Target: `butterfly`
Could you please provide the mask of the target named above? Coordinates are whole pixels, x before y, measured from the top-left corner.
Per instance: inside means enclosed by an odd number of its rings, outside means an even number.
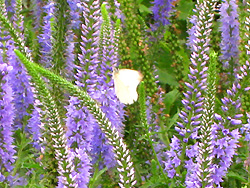
[[[113,74],[114,82],[115,93],[121,103],[127,104],[131,104],[135,102],[138,98],[138,95],[136,90],[138,85],[141,81],[143,77],[143,75],[138,71],[130,69],[121,69],[117,70],[114,70]]]

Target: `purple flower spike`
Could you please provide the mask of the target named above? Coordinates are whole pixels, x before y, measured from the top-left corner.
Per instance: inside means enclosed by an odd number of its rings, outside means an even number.
[[[170,23],[169,20],[168,20],[171,15],[173,4],[176,0],[154,0],[152,4],[153,4],[152,10],[154,17],[155,23],[152,27],[153,30],[157,30],[155,29],[162,25],[163,26],[168,25]]]
[[[43,66],[47,68],[50,67],[51,67],[50,61],[51,61],[52,40],[52,34],[51,21],[53,18],[54,11],[55,7],[54,8],[54,3],[50,1],[49,0],[47,5],[43,7],[44,13],[47,15],[43,17],[43,21],[42,30],[43,33],[38,36],[38,40],[41,47],[40,51],[41,51],[42,56],[40,61]]]
[[[84,10],[82,13],[85,20],[85,24],[82,24],[82,36],[81,49],[82,53],[78,56],[80,64],[79,65],[75,65],[76,73],[74,76],[76,80],[76,84],[80,87],[83,87],[92,97],[94,96],[98,80],[98,76],[96,70],[98,66],[99,62],[98,57],[98,49],[99,51],[98,43],[99,39],[98,35],[100,27],[100,10],[99,1],[97,0],[92,2],[86,1],[81,3],[80,7],[76,7],[73,3],[71,7],[72,11],[77,9]],[[89,160],[84,157],[79,158],[78,151],[92,153],[96,146],[93,140],[100,135],[95,135],[94,129],[100,129],[96,121],[92,115],[87,111],[87,108],[81,106],[79,99],[75,97],[70,97],[70,105],[66,107],[68,111],[67,114],[66,124],[68,128],[67,134],[68,141],[68,145],[71,149],[80,162],[81,165],[76,165],[76,171],[78,174],[73,173],[72,175],[77,176],[78,187],[86,187],[88,183],[90,175],[89,171],[84,170],[87,165],[90,171],[91,164]]]
[[[213,165],[214,172],[212,177],[215,184],[219,186],[220,182],[223,182],[222,177],[226,175],[226,173],[232,162],[232,157],[236,154],[236,150],[239,146],[237,144],[240,137],[240,135],[238,131],[238,129],[236,129],[232,131],[231,132],[225,129],[224,130],[222,125],[215,125],[214,128],[217,129],[216,132],[218,131],[220,132],[221,127],[224,131],[223,132],[223,136],[217,138],[215,143],[214,141],[213,144],[214,149],[213,154],[215,158],[220,159],[218,163]]]
[[[13,94],[14,100],[13,98],[14,106],[17,113],[18,111],[16,118],[15,116],[14,125],[15,129],[22,128],[23,124],[23,118],[28,115],[27,111],[28,107],[33,105],[34,100],[33,93],[33,89],[30,84],[30,77],[28,76],[26,71],[22,64],[18,61],[14,52],[14,42],[10,40],[7,43],[6,48],[8,49],[7,52],[8,60],[13,69],[10,74],[11,79],[11,83],[13,90],[14,96]]]
[[[213,171],[212,179],[215,185],[219,186],[223,179],[222,179],[226,174],[232,162],[233,155],[236,155],[236,150],[239,146],[237,145],[239,137],[241,136],[238,129],[230,130],[229,127],[231,128],[237,125],[242,125],[242,119],[243,115],[240,110],[241,103],[238,94],[238,90],[242,88],[239,83],[235,82],[232,86],[230,90],[227,90],[227,94],[222,100],[222,105],[221,107],[224,112],[222,115],[215,114],[216,123],[213,125],[213,129],[212,131],[215,136],[212,143],[213,151],[212,156],[218,160],[211,168]],[[248,132],[248,126],[246,123],[241,129],[242,132]]]
[[[203,181],[201,177],[205,177],[207,169],[200,168],[209,162],[208,160],[204,160],[203,156],[209,155],[212,151],[211,142],[212,138],[210,125],[207,121],[212,121],[213,117],[213,109],[207,113],[204,107],[204,99],[207,105],[211,103],[207,101],[211,99],[206,96],[207,88],[207,73],[208,69],[207,64],[209,60],[209,46],[213,16],[211,13],[213,2],[203,1],[197,4],[195,10],[196,14],[192,16],[191,23],[193,23],[193,27],[189,31],[189,41],[188,45],[192,52],[190,60],[191,60],[191,64],[189,76],[189,81],[185,83],[187,90],[182,101],[185,113],[181,112],[180,117],[183,120],[176,125],[182,125],[176,128],[180,136],[184,137],[182,141],[186,148],[181,148],[186,151],[186,156],[185,167],[187,172],[185,181],[186,187],[200,187]],[[198,142],[198,139],[203,139],[210,142],[206,143],[206,145]],[[193,145],[186,146],[189,140],[195,140]],[[206,176],[207,178],[211,178],[211,174]],[[208,151],[204,150],[209,147]],[[169,168],[170,172],[174,171]],[[205,118],[204,114],[208,115]],[[171,176],[173,178],[173,172]]]
[[[168,177],[172,178],[177,175],[175,169],[177,167],[181,164],[181,160],[179,158],[181,153],[180,140],[176,137],[175,136],[171,139],[171,143],[170,145],[171,149],[170,150],[166,152],[166,154],[168,157],[167,161],[163,162],[165,166],[165,171],[167,171],[168,175]]]
[[[66,136],[68,139],[68,144],[69,148],[72,148],[72,153],[74,153],[76,157],[80,159],[80,163],[76,165],[76,171],[79,173],[73,172],[72,175],[76,176],[76,182],[79,187],[83,187],[87,185],[89,180],[90,175],[88,170],[85,169],[87,166],[89,170],[90,168],[90,160],[85,157],[84,159],[83,156],[88,154],[85,152],[90,152],[92,149],[91,141],[93,136],[93,125],[89,125],[92,124],[96,123],[96,122],[92,115],[88,112],[86,108],[79,105],[80,104],[79,100],[75,97],[71,97],[70,100],[70,105],[66,107],[68,112],[67,111],[67,116],[66,123],[68,130],[66,134]],[[79,157],[79,150],[83,153],[82,157]]]
[[[224,0],[221,6],[220,11],[221,17],[220,22],[221,20],[221,25],[220,29],[222,33],[222,38],[220,46],[221,46],[222,56],[220,57],[223,63],[223,66],[226,71],[229,75],[231,70],[234,70],[234,77],[236,74],[236,72],[238,68],[238,58],[239,52],[238,48],[239,44],[239,25],[237,9],[237,5],[236,0]]]
[[[71,25],[72,29],[79,29],[80,27],[81,22],[80,19],[80,15],[81,15],[84,8],[83,9],[82,2],[79,0],[67,0],[68,3],[71,10],[70,12],[71,18]]]
[[[193,16],[191,22],[195,25],[190,29],[189,45],[192,51],[191,58],[192,66],[190,67],[189,82],[184,83],[187,87],[187,92],[184,94],[185,98],[181,101],[185,109],[184,113],[179,114],[183,121],[179,124],[183,124],[187,128],[192,128],[191,131],[192,133],[192,129],[200,125],[201,114],[203,107],[203,102],[204,98],[203,95],[206,88],[206,81],[207,73],[206,73],[208,69],[206,65],[209,58],[208,54],[209,46],[209,38],[207,37],[211,32],[210,28],[211,26],[210,21],[211,23],[210,17],[213,17],[209,13],[209,5],[205,3],[201,3],[197,5],[196,10],[199,14]],[[206,20],[210,20],[209,22]]]
[[[1,160],[0,169],[0,176],[1,182],[6,182],[6,185],[10,185],[14,182],[12,182],[13,176],[12,178],[11,171],[12,173],[14,167],[12,165],[15,161],[14,154],[16,153],[14,148],[13,141],[14,143],[13,132],[14,109],[13,102],[13,92],[11,86],[11,79],[10,74],[12,70],[13,72],[13,67],[3,63],[2,58],[2,50],[0,50],[0,105],[0,140],[0,156]]]

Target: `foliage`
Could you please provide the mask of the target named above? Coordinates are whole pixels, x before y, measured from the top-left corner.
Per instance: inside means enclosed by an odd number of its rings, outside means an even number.
[[[249,84],[250,65],[249,61],[250,47],[250,1],[222,0],[200,0],[196,2],[191,0],[119,0],[109,1],[90,0],[44,1],[0,0],[0,162],[0,187],[126,187],[159,187],[186,187],[190,188],[199,187],[250,187],[250,157],[249,153],[250,129],[250,111]],[[131,104],[120,103],[119,96],[137,98],[135,87],[139,98]],[[122,78],[118,73],[119,68],[137,70]]]

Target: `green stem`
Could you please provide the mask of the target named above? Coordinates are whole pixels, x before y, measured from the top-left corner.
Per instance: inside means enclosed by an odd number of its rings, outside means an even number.
[[[151,134],[150,133],[149,126],[147,122],[146,108],[145,91],[144,82],[141,82],[139,90],[140,90],[139,100],[140,106],[140,112],[141,122],[142,126],[146,129],[146,140],[148,141],[153,152],[154,158],[156,161],[162,174],[165,181],[166,182],[168,182],[168,180],[159,161],[153,145],[152,139],[150,137]]]
[[[250,188],[250,168],[248,165],[247,169],[248,175],[248,179],[247,188]],[[249,159],[250,155],[250,145],[249,142],[247,146],[246,159]]]

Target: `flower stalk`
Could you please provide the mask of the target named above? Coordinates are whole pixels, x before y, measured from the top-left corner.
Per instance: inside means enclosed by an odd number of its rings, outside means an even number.
[[[52,82],[67,90],[70,94],[75,96],[79,98],[83,105],[87,107],[87,108],[93,115],[97,121],[101,129],[107,138],[110,145],[113,146],[113,152],[115,153],[115,157],[117,161],[118,165],[117,169],[119,173],[120,181],[119,183],[120,187],[128,188],[133,187],[136,183],[134,172],[133,163],[126,145],[123,140],[119,135],[119,133],[116,128],[112,127],[110,121],[107,119],[105,114],[101,110],[97,102],[90,97],[86,92],[59,76],[31,62],[19,51],[15,49],[15,52],[27,69],[34,69],[42,75],[49,79]]]

